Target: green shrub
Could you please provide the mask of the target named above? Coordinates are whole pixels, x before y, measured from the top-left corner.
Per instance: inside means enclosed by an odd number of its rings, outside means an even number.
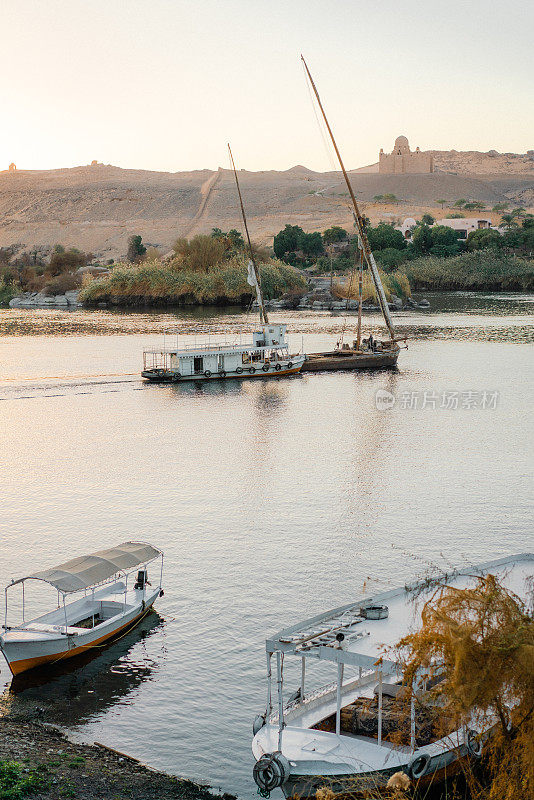
[[[384,249],[376,251],[376,260],[384,270],[389,272],[396,268],[405,261],[408,257],[407,251],[391,247],[388,247]]]
[[[5,282],[0,279],[0,307],[7,307],[11,299],[20,293],[16,286],[14,282],[10,281]]]
[[[136,265],[118,263],[107,276],[90,281],[80,292],[80,301],[90,305],[101,301],[135,305],[144,304],[229,304],[249,301],[254,295],[254,290],[247,282],[246,257],[242,254],[220,262],[202,272],[183,266],[183,262],[175,260],[167,264],[158,261],[152,262],[146,261]],[[306,287],[306,280],[293,268],[275,258],[259,265],[264,298],[269,299]]]
[[[47,785],[45,778],[35,770],[30,770],[26,773],[21,764],[15,761],[0,761],[0,800],[19,800],[33,794],[35,794],[45,789]]]
[[[64,272],[57,276],[50,279],[43,289],[43,294],[50,296],[61,295],[68,291],[76,289],[80,287],[82,282],[81,276],[77,274],[68,272]]]
[[[81,267],[85,266],[87,262],[87,255],[73,247],[67,251],[60,245],[56,245],[55,249],[51,256],[48,270],[52,276],[57,276],[64,272],[71,272]]]
[[[486,249],[462,254],[448,258],[442,258],[431,256],[419,258],[405,264],[406,273],[414,289],[423,286],[429,288],[451,290],[530,291],[534,290],[534,260],[520,257],[493,249]]]
[[[391,273],[382,272],[379,268],[379,273],[386,298],[389,302],[393,293],[401,298],[406,298],[411,296],[411,290],[410,283],[407,276],[404,272],[398,270]],[[351,279],[344,285],[334,284],[333,293],[336,297],[343,298],[358,299],[359,295],[358,278],[357,274],[352,274]],[[365,270],[363,275],[362,298],[363,302],[377,302],[376,292],[372,278],[368,270]]]

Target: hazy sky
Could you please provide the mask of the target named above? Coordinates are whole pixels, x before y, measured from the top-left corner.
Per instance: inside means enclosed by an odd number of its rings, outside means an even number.
[[[314,115],[299,58],[301,51],[307,59],[349,168],[375,162],[380,146],[389,151],[397,134],[407,135],[413,148],[504,151],[521,152],[534,148],[534,4],[529,0],[446,0],[421,2],[382,0],[11,0],[0,0],[0,52],[2,124],[0,130],[0,170],[13,160],[19,168],[40,169],[88,164],[93,158],[119,166],[174,171],[228,166],[225,143],[230,140],[239,167],[253,170],[285,169],[299,163],[320,171],[331,168]]]

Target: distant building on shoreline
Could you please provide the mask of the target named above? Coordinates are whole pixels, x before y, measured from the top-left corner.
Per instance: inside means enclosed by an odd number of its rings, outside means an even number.
[[[9,164],[8,171],[11,172],[15,172],[17,168],[14,162],[13,162]]]
[[[420,151],[418,146],[414,152],[410,151],[408,139],[404,136],[398,136],[391,154],[385,154],[382,148],[379,155],[379,174],[434,173],[434,160],[432,155]]]
[[[497,227],[493,226],[491,217],[479,217],[469,218],[443,218],[435,222],[431,227],[444,226],[451,228],[456,232],[459,239],[467,239],[468,235],[473,231],[481,229],[488,229],[500,231]],[[411,241],[417,223],[414,218],[406,218],[401,225],[395,226],[397,230],[401,231],[404,237],[407,241]]]

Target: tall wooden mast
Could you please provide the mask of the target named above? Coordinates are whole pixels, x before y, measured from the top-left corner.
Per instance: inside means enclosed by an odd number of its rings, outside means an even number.
[[[230,145],[228,143],[228,148],[235,179],[240,206],[243,221],[247,239],[249,252],[250,261],[252,265],[256,283],[257,297],[260,315],[260,321],[264,324],[268,324],[268,316],[265,307],[261,289],[260,274],[254,256],[248,228],[247,221],[236,169]]]
[[[325,123],[343,174],[354,209],[354,217],[363,254],[372,276],[376,291],[378,301],[387,327],[392,340],[395,340],[395,333],[387,302],[374,257],[367,238],[363,221],[357,202],[336,142],[314,82],[305,60],[301,54],[302,62],[318,103],[323,118]]]

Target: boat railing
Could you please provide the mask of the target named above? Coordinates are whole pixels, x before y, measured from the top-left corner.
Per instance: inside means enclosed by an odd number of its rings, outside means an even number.
[[[330,694],[334,694],[337,689],[337,680],[306,693],[304,699],[299,697],[286,703],[284,707],[284,713],[305,707],[311,707],[319,701]],[[342,695],[350,692],[359,686],[364,686],[370,683],[373,677],[378,681],[378,677],[376,669],[362,671],[360,675],[349,680],[343,684],[342,691]],[[278,710],[273,710],[269,717],[270,724],[277,724],[279,719],[279,714]]]
[[[252,342],[244,344],[233,342],[227,342],[218,344],[204,343],[189,344],[173,347],[152,348],[143,350],[144,354],[166,355],[187,352],[207,353],[236,350],[249,351],[258,351],[273,350],[275,351],[288,349],[288,344],[284,343],[273,345],[257,345]]]

